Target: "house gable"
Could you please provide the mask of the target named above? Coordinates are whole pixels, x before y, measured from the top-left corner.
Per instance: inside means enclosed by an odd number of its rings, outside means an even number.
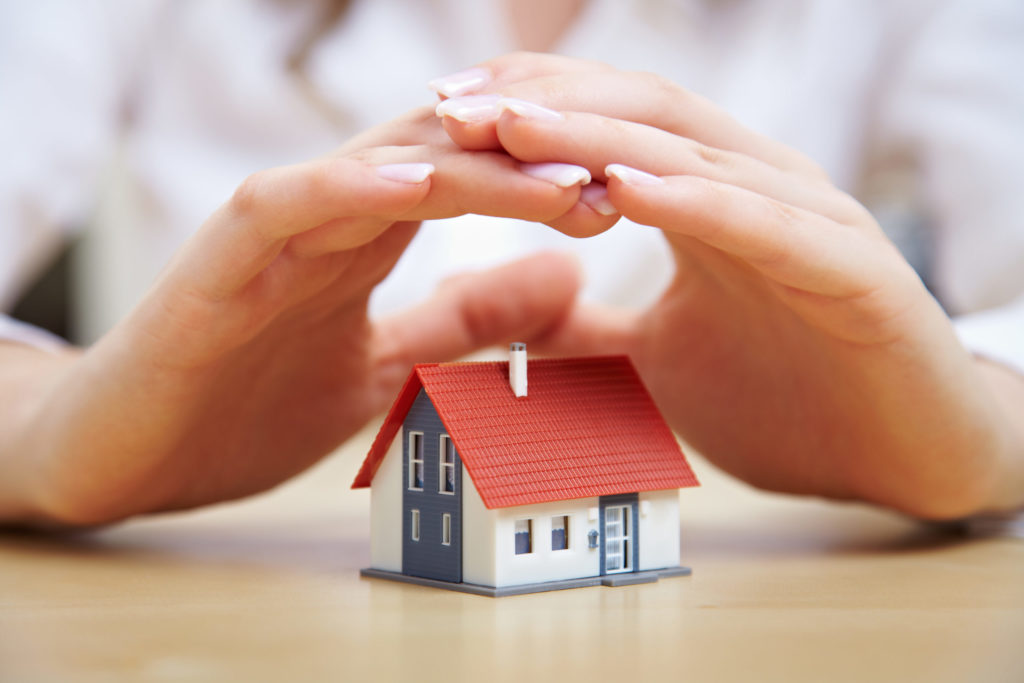
[[[429,364],[415,366],[392,407],[352,487],[367,487],[421,388],[430,397],[487,509],[535,503],[694,486],[698,483],[673,436],[627,357],[558,358],[529,361],[529,395],[517,399],[508,384],[508,362]]]

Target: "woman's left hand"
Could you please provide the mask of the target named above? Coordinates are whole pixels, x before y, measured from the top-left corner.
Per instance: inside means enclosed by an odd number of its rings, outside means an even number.
[[[580,308],[548,343],[548,352],[579,353],[629,352],[673,428],[717,465],[754,484],[768,489],[868,500],[924,517],[947,518],[1024,502],[1020,435],[981,367],[959,343],[948,318],[866,209],[830,183],[822,169],[798,152],[747,129],[704,99],[658,77],[560,57],[519,54],[485,63],[474,96],[449,98],[437,109],[452,140],[468,149],[503,148],[522,162],[566,162],[584,166],[608,188],[590,187],[588,205],[663,229],[675,259],[677,274],[659,303],[641,315]]]

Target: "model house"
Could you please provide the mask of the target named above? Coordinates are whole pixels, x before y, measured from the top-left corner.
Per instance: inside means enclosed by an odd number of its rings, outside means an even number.
[[[356,478],[352,488],[371,487],[371,567],[362,574],[491,595],[503,595],[599,584],[613,585],[654,581],[660,576],[687,574],[689,570],[679,566],[679,488],[698,484],[675,439],[628,358],[624,356],[527,360],[524,344],[513,344],[509,361],[416,365],[403,386]]]

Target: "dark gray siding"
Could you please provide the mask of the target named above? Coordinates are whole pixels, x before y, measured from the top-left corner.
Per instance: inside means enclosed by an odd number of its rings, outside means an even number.
[[[403,444],[402,484],[403,488],[402,573],[409,575],[440,580],[458,582],[462,581],[461,487],[461,459],[455,454],[455,495],[439,493],[439,452],[440,436],[446,432],[435,409],[425,392],[421,389],[405,420],[402,432]],[[409,490],[409,432],[422,432],[424,441],[424,485],[422,491]],[[411,540],[411,512],[414,508],[420,510],[420,541]],[[451,545],[442,545],[442,517],[444,513],[451,514]]]

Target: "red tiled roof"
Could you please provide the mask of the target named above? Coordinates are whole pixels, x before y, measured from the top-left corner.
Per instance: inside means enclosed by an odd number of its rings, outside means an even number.
[[[516,399],[508,383],[508,362],[425,364],[415,366],[387,416],[353,484],[353,488],[367,488],[422,386],[431,399],[484,503],[489,509],[586,497],[694,486],[699,485],[674,437],[626,356],[530,360],[528,364],[528,396]]]

